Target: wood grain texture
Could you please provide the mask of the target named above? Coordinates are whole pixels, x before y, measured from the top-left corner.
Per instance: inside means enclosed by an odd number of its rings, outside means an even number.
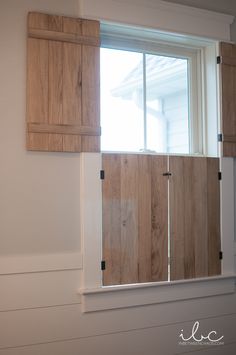
[[[167,156],[152,156],[151,159],[151,227],[152,225],[151,234],[151,277],[152,281],[164,281],[168,279],[168,178],[165,176],[163,176],[163,172],[167,172]]]
[[[139,246],[138,244],[139,240],[138,229],[138,211],[139,213],[138,204],[138,156],[136,155],[128,154],[122,156],[121,161],[121,283],[126,284],[138,282],[138,274],[139,270],[138,265],[138,250]]]
[[[103,273],[103,284],[106,285],[121,284],[121,157],[117,154],[103,154],[102,159],[102,167],[105,172],[105,180],[102,185],[103,207],[102,217],[103,219],[103,258],[106,262],[106,269]]]
[[[83,46],[82,51],[82,69],[83,67],[82,76],[82,100],[83,104],[82,109],[82,124],[98,127],[100,126],[100,59],[100,49],[95,47],[87,46]],[[90,138],[90,144],[94,145],[94,150],[96,151],[97,142],[100,145],[98,138]],[[88,143],[84,137],[82,137],[82,147],[83,151],[87,151],[89,149],[87,147]]]
[[[236,60],[236,45],[228,43],[220,43],[220,54],[222,58],[222,62],[220,65],[221,89],[221,93],[222,125],[222,130],[223,136],[227,136],[236,137],[236,107],[235,103],[236,87],[236,68],[235,64]],[[223,156],[229,157],[232,156],[232,157],[236,156],[236,143],[230,142],[223,142]]]
[[[63,91],[62,93],[63,85],[63,64],[62,49],[63,51],[62,43],[59,42],[49,41],[49,100],[48,98],[49,104],[49,116],[48,121],[49,125],[61,124],[63,120]]]
[[[221,250],[220,222],[220,183],[216,177],[218,173],[219,169],[219,159],[215,158],[208,158],[207,173],[207,195],[208,205],[207,203],[208,211],[208,272],[209,276],[212,276],[221,274],[221,262],[219,258],[219,253]]]
[[[215,274],[220,274],[219,261],[220,230],[219,211],[220,207],[219,194],[219,183],[218,176],[219,160],[215,158],[187,157],[170,157],[170,170],[172,174],[170,181],[170,218],[171,262],[170,267],[172,280],[202,277],[212,275],[212,270],[216,268]]]
[[[183,169],[184,171],[184,162],[182,157],[170,157],[169,164],[172,175],[170,179],[169,192],[169,199],[170,203],[169,207],[170,211],[170,280],[185,279],[185,260],[184,256],[185,248],[184,243],[185,245],[185,217],[185,202],[184,193],[185,187]]]
[[[68,43],[64,43],[63,46],[63,124],[74,124],[81,125],[81,105],[82,107],[81,98],[81,75],[82,71],[81,64],[81,46]]]
[[[97,127],[82,126],[66,124],[56,124],[52,125],[48,124],[39,124],[29,123],[27,124],[28,132],[33,133],[50,133],[59,134],[76,135],[95,136],[99,136],[101,133],[101,129]]]
[[[27,125],[27,149],[32,150],[67,151],[72,152],[88,151],[89,152],[100,151],[100,141],[99,74],[99,48],[92,47],[99,44],[99,22],[95,21],[35,13],[29,13],[28,18],[28,69],[27,92],[27,123],[38,123],[34,130]],[[64,132],[62,125],[66,126]],[[46,133],[40,135],[37,133]]]
[[[138,158],[138,266],[139,282],[147,282],[152,280],[152,219],[151,221],[152,205],[151,203],[152,199],[152,182],[151,180],[152,176],[151,172],[152,166],[152,157],[147,155],[139,155]]]
[[[48,88],[48,75],[49,71],[48,64],[48,41],[42,40],[28,39],[28,53],[27,76],[27,122],[36,123],[48,123],[48,95],[49,97]]]
[[[104,285],[159,281],[168,279],[168,232],[167,199],[167,178],[163,176],[163,169],[167,170],[167,158],[165,157],[131,154],[103,154],[103,168],[105,171],[105,179],[103,183],[103,256],[106,262],[106,269],[104,272]]]

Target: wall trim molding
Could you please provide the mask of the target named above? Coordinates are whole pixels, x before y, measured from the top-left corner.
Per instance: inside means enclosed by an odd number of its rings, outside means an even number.
[[[1,256],[0,259],[0,275],[16,274],[29,273],[40,272],[68,270],[82,269],[82,254],[79,252],[68,252],[66,253],[42,254],[17,255]]]
[[[234,293],[235,291],[235,275],[230,275],[175,281],[128,285],[103,287],[91,289],[84,289],[78,290],[82,297],[82,312],[88,312],[99,311],[145,305],[179,301],[180,300],[192,299],[211,296]]]
[[[230,25],[234,21],[234,16],[206,10],[196,8],[183,5],[170,3],[159,0],[99,0],[78,0],[79,4],[79,17],[95,19],[100,20],[146,27],[151,28],[155,28],[159,30],[204,37],[220,40],[230,40]]]

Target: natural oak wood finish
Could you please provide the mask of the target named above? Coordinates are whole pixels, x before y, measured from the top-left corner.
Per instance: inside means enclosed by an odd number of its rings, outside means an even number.
[[[221,111],[222,121],[222,132],[223,136],[222,149],[223,156],[228,157],[236,157],[236,107],[235,103],[236,89],[236,44],[224,43],[220,43],[220,48],[221,62],[220,66],[221,98],[221,105],[222,113]]]
[[[100,127],[99,88],[99,48],[100,40],[99,35],[100,29],[99,22],[95,21],[35,13],[28,13],[28,50],[27,83],[27,146],[28,150],[63,151],[75,152],[86,151],[93,152],[100,151],[100,137],[101,131]]]
[[[171,276],[171,280],[185,279],[220,274],[220,262],[219,258],[220,244],[220,225],[219,212],[220,210],[218,173],[219,169],[219,159],[215,158],[191,157],[175,157],[171,156],[169,161],[171,174],[170,183],[170,244],[171,260],[170,264]]]
[[[219,254],[221,250],[220,224],[220,196],[219,183],[215,182],[215,177],[218,173],[219,169],[219,159],[213,158],[208,158],[207,171],[207,192],[208,202],[207,206],[208,218],[208,275],[212,276],[221,274],[221,262],[219,258]]]
[[[168,279],[168,235],[167,231],[168,227],[167,195],[168,191],[167,186],[167,177],[163,177],[163,172],[167,172],[167,157],[146,155],[130,154],[103,154],[102,159],[105,172],[105,179],[102,183],[103,207],[103,257],[106,262],[106,269],[103,273],[103,281],[104,285],[124,284],[130,283],[160,281]]]
[[[53,126],[49,124],[40,124],[28,123],[28,131],[34,133],[53,133],[57,134],[78,135],[84,135],[99,136],[101,133],[101,129],[96,127],[83,126],[79,126],[70,124],[54,124]]]

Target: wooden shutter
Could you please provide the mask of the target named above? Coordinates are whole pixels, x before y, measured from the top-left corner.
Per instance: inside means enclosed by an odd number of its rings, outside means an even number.
[[[228,157],[236,157],[236,95],[236,45],[228,43],[220,43],[220,57],[218,58],[218,62],[220,65],[220,71],[221,93],[221,105],[222,113],[221,111],[222,123],[222,152],[223,156]]]
[[[167,171],[167,157],[163,156],[154,156],[131,154],[103,154],[102,157],[103,168],[105,172],[105,178],[102,183],[103,207],[103,258],[106,264],[106,268],[103,273],[103,285],[109,285],[168,280],[168,198],[167,177],[162,174]]]
[[[170,181],[170,244],[171,260],[170,264],[171,280],[175,280],[216,275],[221,273],[221,263],[219,258],[220,248],[220,195],[218,174],[219,170],[219,159],[215,158],[191,157],[170,157],[169,164],[171,174]]]
[[[29,13],[28,17],[27,82],[27,150],[75,152],[95,152],[100,150],[100,144],[99,71],[99,22],[60,16],[54,16],[38,13]]]

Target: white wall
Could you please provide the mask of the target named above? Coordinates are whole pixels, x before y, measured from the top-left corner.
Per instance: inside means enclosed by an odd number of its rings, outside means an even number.
[[[44,253],[63,252],[78,249],[80,245],[79,230],[79,154],[60,154],[27,152],[25,148],[25,121],[26,99],[26,20],[27,12],[33,10],[41,10],[47,12],[77,16],[77,0],[19,0],[0,0],[0,36],[1,40],[0,69],[0,115],[1,119],[0,140],[0,162],[1,166],[0,183],[0,232],[1,240],[0,255],[26,253]]]
[[[158,355],[189,354],[193,350],[200,354],[235,354],[236,350],[236,298],[235,294],[193,300],[102,312],[83,314],[81,310],[80,298],[77,292],[81,279],[79,204],[79,154],[44,153],[26,152],[25,147],[26,25],[26,13],[31,10],[78,16],[77,0],[0,0],[0,41],[1,45],[0,60],[0,188],[0,355],[121,355]],[[184,329],[189,332],[195,320],[200,320],[202,333],[216,330],[224,337],[225,347],[185,347],[178,345],[180,330]]]

